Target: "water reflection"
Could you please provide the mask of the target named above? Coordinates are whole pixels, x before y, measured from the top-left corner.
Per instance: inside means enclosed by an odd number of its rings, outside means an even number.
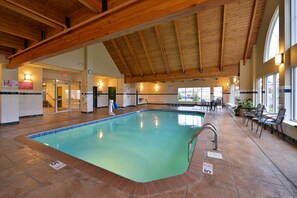
[[[204,117],[194,115],[190,115],[180,114],[178,116],[178,124],[182,126],[200,127],[202,126],[203,118]]]

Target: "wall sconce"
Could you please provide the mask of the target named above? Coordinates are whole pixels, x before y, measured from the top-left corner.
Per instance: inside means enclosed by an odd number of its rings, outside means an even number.
[[[101,90],[103,86],[103,82],[101,81],[99,81],[98,85]]]
[[[24,80],[27,81],[31,81],[31,74],[24,74]]]
[[[226,85],[227,85],[227,86],[228,88],[230,84],[229,83],[228,81]]]
[[[143,86],[142,82],[139,87],[140,91],[143,91],[144,86]]]
[[[234,77],[233,80],[234,84],[237,85],[239,84],[239,78],[238,77]]]
[[[275,59],[275,65],[280,65],[284,63],[283,57],[283,53],[278,53],[280,54],[276,54]]]
[[[155,91],[159,91],[159,85],[157,83],[155,86]]]

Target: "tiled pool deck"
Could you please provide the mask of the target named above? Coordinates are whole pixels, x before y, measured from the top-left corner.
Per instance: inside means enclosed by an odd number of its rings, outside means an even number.
[[[194,153],[193,159],[188,171],[184,174],[166,179],[145,183],[138,183],[134,182],[82,161],[39,143],[24,137],[31,134],[108,117],[108,109],[99,109],[90,114],[83,114],[79,112],[63,113],[41,117],[25,118],[21,119],[19,125],[0,126],[0,197],[129,197],[133,196],[156,197],[297,197],[297,146],[284,141],[275,134],[265,131],[260,139],[248,128],[242,125],[240,118],[234,117],[224,110],[206,113],[206,121],[215,124],[218,129],[219,139],[219,151],[223,156],[223,160],[218,160],[206,157],[205,152],[213,149],[213,135],[206,133],[200,137]],[[202,174],[202,162],[212,163],[214,167],[214,175]],[[49,163],[59,160],[67,164],[65,168],[57,171],[49,167]],[[141,106],[137,108],[128,108],[117,110],[116,115],[146,108],[146,106]],[[160,105],[154,106],[150,105],[150,108],[167,109],[174,108]],[[192,108],[183,108],[190,111]]]

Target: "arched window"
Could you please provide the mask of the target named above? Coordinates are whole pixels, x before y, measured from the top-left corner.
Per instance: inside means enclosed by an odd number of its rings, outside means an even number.
[[[277,8],[270,23],[266,38],[264,54],[264,62],[266,62],[271,59],[275,57],[275,55],[279,53],[279,8]]]

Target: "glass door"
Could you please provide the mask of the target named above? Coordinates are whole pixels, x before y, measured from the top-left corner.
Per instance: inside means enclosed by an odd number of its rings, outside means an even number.
[[[69,81],[57,80],[56,83],[56,112],[70,111],[70,102],[69,97],[70,99],[69,85]]]
[[[56,88],[55,81],[56,80],[47,80],[43,82],[42,90],[43,102],[43,112],[44,114],[53,113],[56,111],[56,93],[55,86]]]

